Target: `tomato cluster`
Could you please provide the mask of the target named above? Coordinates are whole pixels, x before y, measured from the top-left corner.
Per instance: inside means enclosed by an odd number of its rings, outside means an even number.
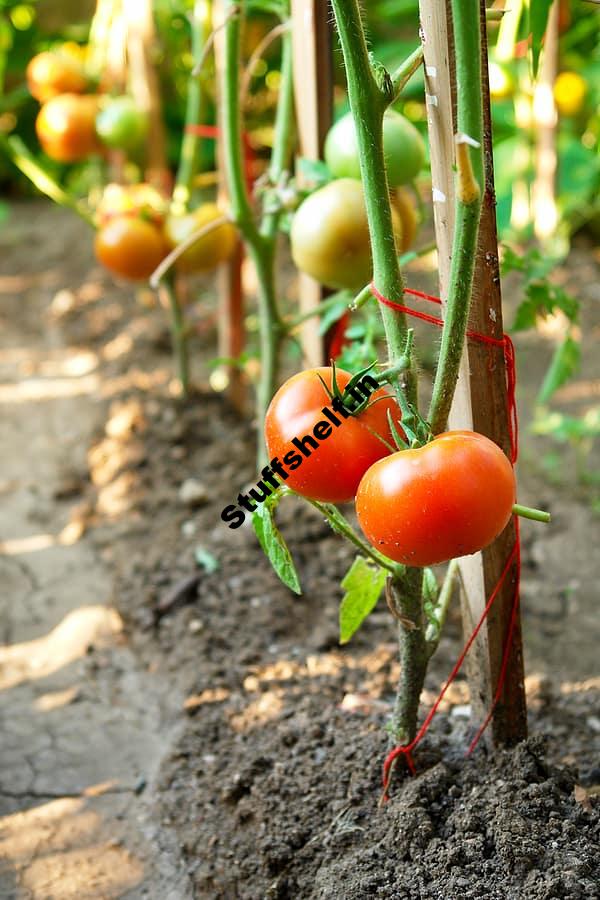
[[[433,565],[482,550],[504,530],[512,514],[516,489],[512,465],[499,447],[483,435],[468,431],[444,432],[422,447],[394,451],[389,416],[393,418],[401,437],[400,411],[395,401],[383,388],[372,394],[365,409],[346,419],[297,469],[287,474],[286,485],[309,499],[338,503],[355,498],[358,521],[369,542],[391,560],[418,567]],[[331,368],[305,370],[289,379],[275,394],[265,418],[265,439],[270,457],[283,459],[291,444],[314,431],[316,435],[332,390],[334,374]],[[336,369],[337,386],[343,391],[351,379],[350,373]]]

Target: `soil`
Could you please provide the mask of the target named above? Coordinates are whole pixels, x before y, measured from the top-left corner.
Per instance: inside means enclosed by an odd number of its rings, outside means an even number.
[[[465,680],[457,679],[417,754],[415,779],[397,770],[389,801],[380,807],[382,761],[388,749],[385,725],[398,675],[393,628],[383,602],[347,647],[337,645],[338,585],[354,554],[297,500],[282,503],[279,521],[301,574],[304,594],[297,598],[280,584],[261,555],[251,529],[228,530],[218,516],[243,485],[255,480],[251,427],[208,388],[206,361],[213,354],[214,319],[209,282],[198,284],[201,300],[193,309],[197,393],[186,405],[174,394],[165,319],[149,293],[115,285],[92,261],[89,237],[69,213],[38,203],[14,207],[8,228],[0,234],[2,510],[0,572],[3,637],[0,659],[2,734],[0,742],[0,897],[62,900],[66,898],[319,898],[589,898],[600,897],[600,679],[597,672],[599,563],[591,551],[598,520],[565,447],[559,467],[545,468],[549,443],[523,429],[519,500],[552,510],[553,526],[523,525],[523,609],[531,738],[516,748],[488,755],[482,746],[470,759],[463,756],[473,730]],[[582,241],[562,274],[584,299],[583,339],[590,344],[598,334],[598,263]],[[525,423],[552,346],[547,338],[526,336],[518,344],[521,419]],[[425,686],[423,712],[432,703],[462,644],[458,611],[453,610]],[[597,362],[584,350],[584,369],[562,402],[569,411],[588,402],[598,377]],[[205,486],[195,508],[182,500],[181,487],[191,477]],[[433,288],[425,273],[415,273],[415,287]]]

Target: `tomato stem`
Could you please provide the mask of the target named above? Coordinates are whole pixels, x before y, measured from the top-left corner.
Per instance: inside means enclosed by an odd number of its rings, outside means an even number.
[[[455,222],[450,276],[440,351],[428,417],[434,434],[440,433],[445,429],[457,382],[464,345],[472,291],[473,277],[480,217],[483,182],[483,114],[481,94],[481,66],[479,0],[452,0],[457,83],[457,117],[456,158],[458,175]]]
[[[378,565],[388,571],[397,579],[402,578],[407,570],[404,566],[394,562],[386,557],[366,542],[362,540],[339,510],[334,505],[307,498],[310,504],[318,510],[326,519],[332,530],[344,537],[357,547],[364,556],[372,560]]]
[[[191,129],[184,128],[180,154],[180,160],[173,194],[171,211],[176,215],[184,214],[188,208],[193,189],[193,181],[198,168],[200,141],[198,135]],[[192,57],[195,61],[200,58],[206,44],[207,34],[209,29],[208,14],[209,6],[202,0],[197,0],[189,19],[191,34],[191,47]],[[203,92],[201,78],[191,76],[188,81],[185,121],[185,126],[201,124],[203,103]]]
[[[420,44],[400,65],[391,76],[393,95],[394,101],[398,98],[407,83],[423,62],[423,48]]]
[[[159,290],[163,295],[169,308],[170,313],[169,320],[172,337],[173,349],[177,372],[184,398],[188,395],[190,386],[188,345],[184,314],[178,299],[173,276],[168,275],[160,281]]]
[[[364,33],[358,0],[332,0],[333,7],[345,64],[349,99],[357,133],[361,177],[363,182],[373,259],[373,281],[381,293],[392,301],[403,302],[404,284],[395,248],[389,192],[383,150],[383,114],[394,97],[392,79],[382,66],[370,60]],[[385,306],[380,306],[391,362],[403,355],[407,329],[406,319],[403,313]],[[404,373],[402,386],[400,376],[394,379],[393,386],[397,395],[405,390],[411,403],[417,405],[416,373],[413,365]]]
[[[221,98],[224,111],[222,125],[225,168],[233,220],[239,229],[257,274],[260,340],[261,369],[257,388],[257,422],[264,423],[267,407],[277,387],[281,344],[286,332],[279,310],[275,279],[276,242],[279,213],[264,213],[259,227],[255,220],[246,184],[243,161],[243,142],[239,79],[240,65],[240,16],[233,14],[238,5],[230,0],[226,0],[223,11],[225,19],[224,32],[224,62],[221,74]],[[293,111],[293,98],[291,36],[288,30],[282,34],[283,47],[280,89],[276,119],[274,144],[269,173],[271,179],[277,180],[289,162]],[[264,442],[261,438],[258,442],[258,462],[260,468],[266,461]]]
[[[520,504],[514,504],[512,510],[515,515],[535,521],[546,523],[551,522],[551,514],[546,511],[528,507]]]

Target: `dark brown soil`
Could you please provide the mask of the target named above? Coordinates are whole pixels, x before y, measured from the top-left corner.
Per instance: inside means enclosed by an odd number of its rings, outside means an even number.
[[[388,803],[379,807],[382,762],[388,749],[385,725],[398,675],[393,625],[383,602],[347,647],[337,645],[338,586],[354,555],[314,512],[295,500],[283,503],[279,520],[301,575],[304,592],[298,599],[280,584],[261,554],[251,529],[228,530],[219,513],[255,475],[251,427],[207,390],[205,365],[199,364],[195,378],[202,388],[186,406],[169,394],[168,335],[160,309],[142,304],[92,268],[87,260],[73,295],[56,304],[59,326],[67,342],[98,353],[101,396],[82,491],[87,500],[86,539],[114,579],[113,592],[137,666],[162,684],[156,727],[168,730],[170,744],[145,792],[146,836],[157,858],[177,869],[179,881],[150,879],[122,896],[164,898],[352,900],[373,897],[448,900],[476,897],[552,900],[600,897],[600,739],[597,590],[600,573],[590,537],[597,524],[586,492],[574,479],[567,452],[558,484],[550,483],[538,461],[548,446],[524,432],[520,478],[521,502],[550,507],[555,517],[551,530],[528,523],[524,528],[523,605],[531,739],[515,749],[488,757],[482,747],[468,760],[463,755],[472,733],[467,685],[461,676],[452,688],[416,756],[417,778],[397,773]],[[423,710],[433,701],[462,644],[458,611],[454,610],[427,680]],[[526,339],[519,371],[524,422],[549,351],[546,344]],[[214,355],[211,301],[206,299],[195,310],[197,358]],[[575,251],[571,271],[591,300],[599,272],[586,245]],[[192,510],[178,497],[181,484],[191,476],[206,485],[207,503]],[[36,327],[23,309],[22,342]],[[581,380],[597,378],[591,352]],[[44,211],[52,227],[60,229],[62,212]],[[197,563],[198,554],[219,564],[212,573]],[[588,333],[591,341],[599,314],[590,308]],[[70,261],[60,258],[56,291]],[[19,226],[26,231],[28,219],[20,212]]]

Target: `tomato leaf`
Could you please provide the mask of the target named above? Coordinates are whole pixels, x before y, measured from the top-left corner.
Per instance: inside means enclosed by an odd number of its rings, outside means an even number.
[[[377,604],[388,574],[384,569],[363,557],[357,556],[342,582],[342,586],[346,592],[342,600],[339,611],[340,640],[341,644],[347,643]]]
[[[531,34],[531,56],[533,76],[536,77],[538,69],[540,54],[544,37],[547,27],[548,19],[553,0],[529,0],[528,30]]]
[[[557,348],[545,376],[536,401],[541,404],[547,403],[556,390],[564,384],[579,368],[581,357],[580,345],[570,334]]]
[[[324,335],[329,331],[330,327],[338,321],[348,310],[349,305],[352,299],[352,293],[346,290],[342,290],[326,299],[333,304],[322,314],[319,323],[319,334]],[[332,302],[335,298],[336,298],[335,302]]]
[[[285,585],[297,594],[301,593],[300,581],[292,558],[289,549],[274,520],[274,509],[279,499],[279,495],[275,494],[258,507],[252,516],[252,522],[254,529],[264,553],[268,558],[275,572]]]

